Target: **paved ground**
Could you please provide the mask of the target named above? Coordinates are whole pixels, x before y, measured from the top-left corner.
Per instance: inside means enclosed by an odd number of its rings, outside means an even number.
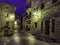
[[[60,45],[60,43],[50,43],[50,45]]]
[[[0,45],[60,45],[60,44],[56,43],[51,43],[49,44],[45,42],[35,39],[35,37],[29,33],[21,32],[23,33],[19,32],[21,33],[16,32],[12,37],[0,37]]]
[[[50,45],[48,43],[37,40],[36,40],[34,36],[28,33],[23,33],[25,32],[20,33],[16,32],[12,37],[0,37],[0,45]]]

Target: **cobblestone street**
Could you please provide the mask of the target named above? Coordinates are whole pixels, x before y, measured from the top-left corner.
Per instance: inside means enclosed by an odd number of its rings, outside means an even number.
[[[50,45],[48,43],[37,40],[36,40],[34,36],[28,33],[16,33],[11,37],[0,37],[0,45]]]
[[[59,45],[59,43],[48,43],[35,39],[35,36],[31,35],[30,33],[24,32],[21,33],[20,31],[20,33],[16,32],[13,36],[9,37],[0,37],[0,45]]]

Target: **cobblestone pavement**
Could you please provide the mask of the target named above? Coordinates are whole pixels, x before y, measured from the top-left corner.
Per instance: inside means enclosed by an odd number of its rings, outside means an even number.
[[[13,36],[9,37],[0,37],[0,45],[50,45],[48,43],[37,40],[36,40],[34,36],[29,33],[23,33],[25,32],[20,33],[16,32]]]
[[[0,37],[0,45],[60,45],[59,43],[48,43],[35,39],[35,36],[31,35],[32,34],[25,32],[27,33],[23,32],[19,32],[21,33],[16,32],[13,36],[9,37]]]

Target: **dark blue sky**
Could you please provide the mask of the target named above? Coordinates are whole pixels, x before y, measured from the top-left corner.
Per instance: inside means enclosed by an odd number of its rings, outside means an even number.
[[[17,7],[16,11],[15,12],[16,14],[21,15],[26,11],[26,7],[29,5],[26,3],[26,0],[0,0],[0,2],[8,2],[8,3],[13,5]]]

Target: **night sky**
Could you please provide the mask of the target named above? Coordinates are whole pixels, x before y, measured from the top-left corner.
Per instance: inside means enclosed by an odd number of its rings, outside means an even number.
[[[26,10],[26,8],[28,5],[26,2],[26,0],[0,0],[0,4],[2,2],[6,2],[13,5],[14,6],[18,7],[17,8],[15,12],[16,14],[21,16]]]

